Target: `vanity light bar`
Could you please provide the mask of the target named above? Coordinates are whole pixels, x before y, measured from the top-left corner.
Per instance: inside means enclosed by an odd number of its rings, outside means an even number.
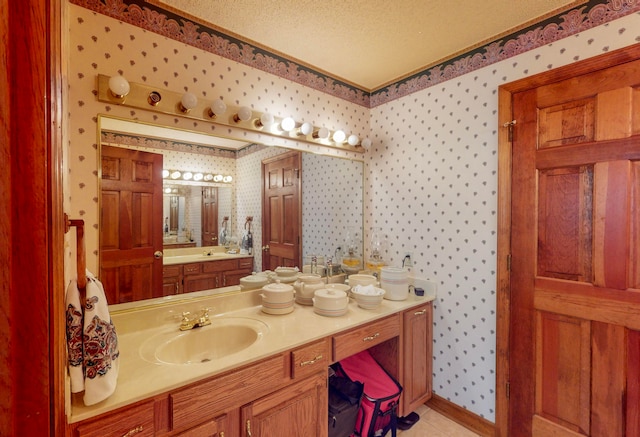
[[[345,133],[341,130],[337,130],[338,134],[331,136],[328,129],[323,127],[315,127],[308,123],[298,123],[290,117],[274,117],[270,114],[252,110],[244,106],[227,106],[221,101],[216,101],[201,99],[190,93],[181,93],[160,89],[144,84],[129,82],[129,89],[127,93],[119,94],[123,91],[112,92],[109,87],[110,76],[99,74],[97,78],[98,94],[98,101],[108,103],[179,116],[230,126],[238,127],[251,131],[260,132],[271,136],[289,138],[314,144],[355,152],[364,153],[367,147],[364,140],[356,142],[354,138],[360,139],[356,135],[352,135],[352,141],[345,141]],[[212,105],[221,109],[212,111]],[[322,135],[317,134],[322,131]]]
[[[206,174],[201,172],[197,172],[168,169],[164,169],[162,173],[163,179],[189,181],[194,181],[198,182],[202,181],[207,182],[226,183],[230,183],[233,181],[233,177],[229,175],[215,174]]]

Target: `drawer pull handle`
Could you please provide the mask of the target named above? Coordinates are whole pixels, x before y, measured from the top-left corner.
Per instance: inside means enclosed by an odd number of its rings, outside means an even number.
[[[143,425],[140,425],[130,430],[125,434],[124,433],[123,437],[129,437],[139,433],[143,431],[144,429]]]
[[[380,335],[379,333],[375,333],[374,335],[366,337],[364,337],[363,341],[367,342],[368,341],[372,341],[379,337]]]
[[[415,312],[415,313],[413,314],[417,316],[426,314],[426,309],[423,309],[423,310]]]
[[[247,420],[246,423],[246,436],[248,437],[252,437],[251,426],[250,420]]]
[[[321,355],[319,355],[317,356],[311,360],[301,362],[300,365],[301,367],[314,364],[323,358],[323,356]]]

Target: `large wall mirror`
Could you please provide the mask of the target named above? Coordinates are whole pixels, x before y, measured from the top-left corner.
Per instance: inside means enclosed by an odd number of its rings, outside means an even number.
[[[163,156],[162,166],[165,170],[198,173],[215,176],[215,180],[186,181],[175,179],[166,180],[160,208],[153,213],[162,215],[163,246],[159,250],[188,247],[214,246],[218,244],[215,238],[224,227],[229,235],[240,237],[245,227],[246,217],[252,217],[254,271],[262,270],[262,181],[261,169],[262,163],[291,151],[287,149],[245,142],[100,115],[98,125],[102,163],[105,150],[113,148],[155,153]],[[363,256],[363,162],[359,161],[307,152],[303,152],[301,174],[302,232],[300,247],[303,261],[313,255],[330,256],[337,260],[347,247],[356,246],[356,256]],[[210,188],[217,192],[217,232],[213,239],[203,240],[201,200],[203,191]],[[100,203],[111,201],[102,194]],[[102,251],[104,242],[101,238],[99,251]],[[105,262],[101,256],[98,263]]]

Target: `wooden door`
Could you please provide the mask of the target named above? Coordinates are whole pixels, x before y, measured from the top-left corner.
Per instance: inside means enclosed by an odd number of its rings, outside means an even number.
[[[120,303],[162,296],[162,250],[163,214],[162,171],[163,155],[107,146],[103,146],[101,152],[101,173],[100,270],[99,276],[104,286],[109,303]]]
[[[598,70],[542,84],[512,95],[513,120],[511,190],[511,284],[509,334],[509,436],[640,436],[639,401],[640,357],[640,59],[611,67],[606,63]]]
[[[217,187],[202,187],[202,238],[202,247],[218,245],[218,191]]]
[[[280,266],[301,267],[301,234],[302,230],[301,217],[301,152],[291,152],[263,161],[262,167],[263,183],[263,243],[262,270],[272,270]]]

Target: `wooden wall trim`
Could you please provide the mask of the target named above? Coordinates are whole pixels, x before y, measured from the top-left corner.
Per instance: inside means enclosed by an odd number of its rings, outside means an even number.
[[[484,437],[493,437],[495,434],[495,427],[493,423],[437,395],[433,394],[431,399],[426,404],[428,407],[470,430]]]

